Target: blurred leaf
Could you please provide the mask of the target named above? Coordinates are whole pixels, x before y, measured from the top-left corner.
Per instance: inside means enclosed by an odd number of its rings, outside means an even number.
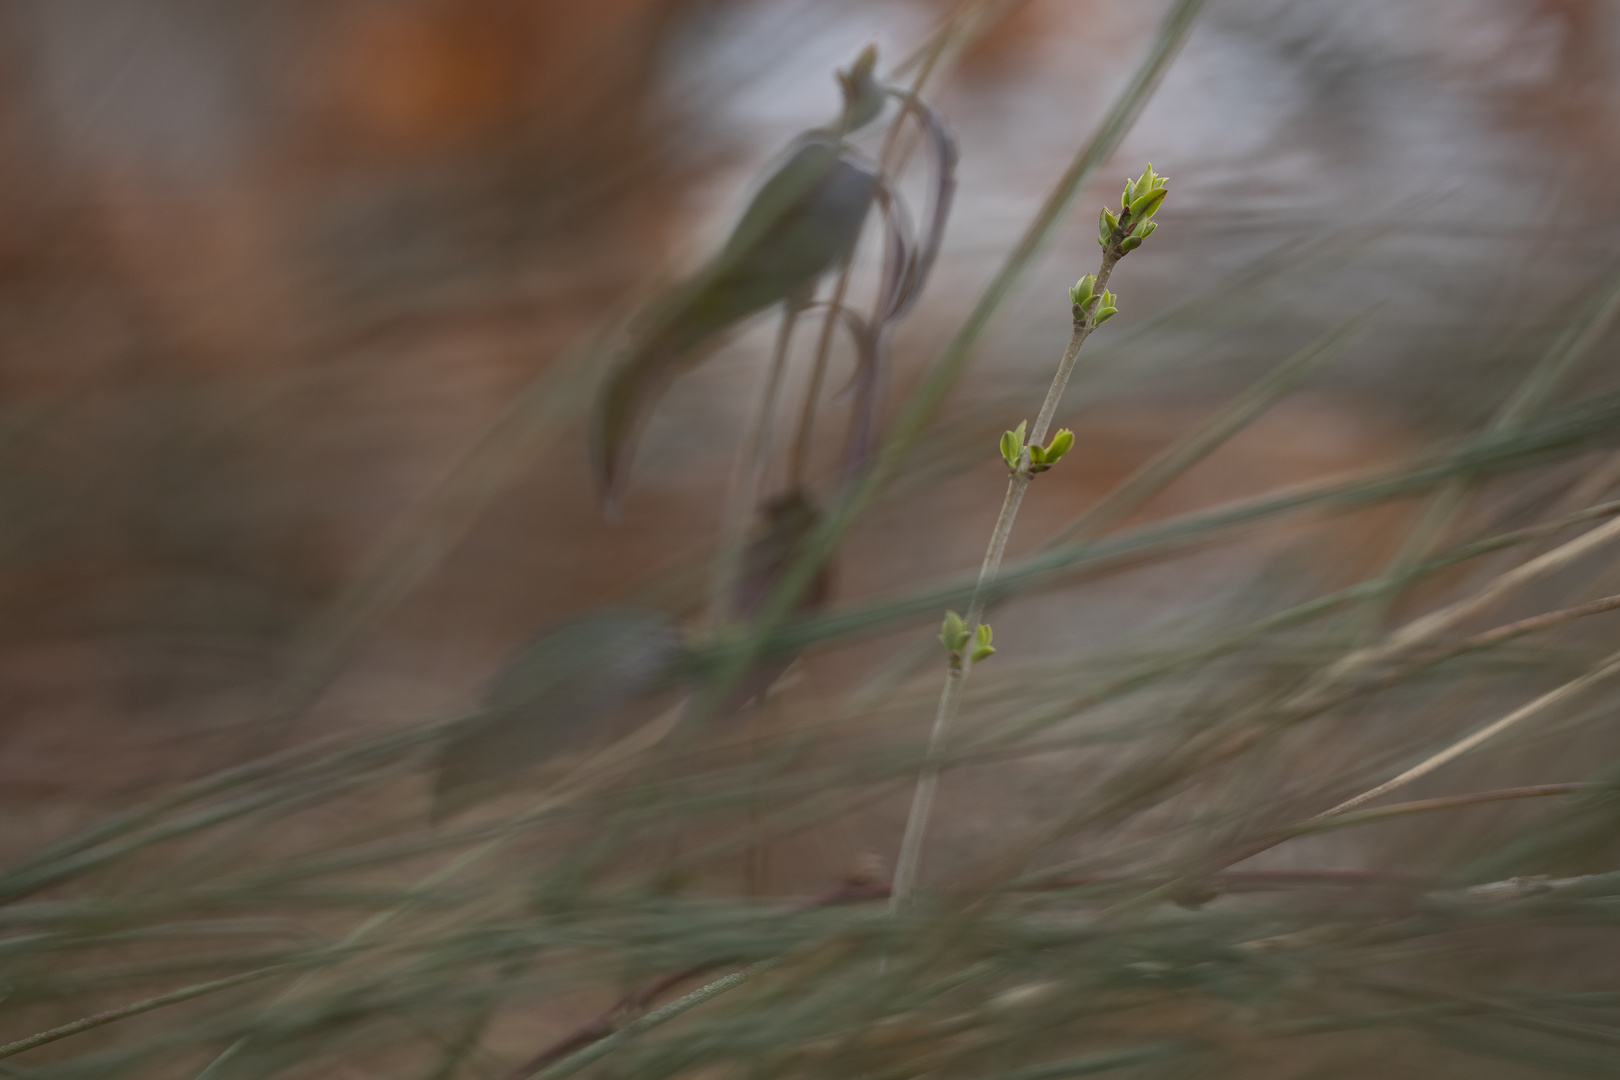
[[[547,629],[515,652],[492,681],[484,698],[484,711],[448,742],[440,759],[433,813],[436,820],[474,803],[499,782],[534,765],[558,751],[579,744],[611,724],[629,703],[669,684],[682,653],[681,637],[672,620],[661,612],[626,607],[599,610]]]
[[[637,432],[673,378],[702,360],[704,347],[743,320],[779,303],[802,308],[822,274],[847,258],[857,242],[878,187],[877,172],[826,131],[815,131],[801,138],[795,150],[759,190],[717,259],[648,312],[635,329],[637,339],[606,381],[593,408],[591,450],[598,477],[610,506],[618,495]]]

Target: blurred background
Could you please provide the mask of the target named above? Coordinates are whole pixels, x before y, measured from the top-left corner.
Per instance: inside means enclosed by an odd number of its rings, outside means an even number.
[[[0,784],[13,831],[49,836],[68,808],[195,768],[201,747],[241,738],[296,643],[398,524],[468,453],[511,397],[598,325],[621,316],[724,237],[754,176],[800,130],[829,120],[839,101],[831,72],[871,41],[890,62],[915,49],[951,5],[923,2],[286,0],[10,0],[0,7],[0,478],[5,702]],[[1005,426],[1032,409],[1066,331],[1059,287],[1092,268],[1091,214],[1146,159],[1175,181],[1155,250],[1121,270],[1122,313],[1072,397],[1086,454],[1063,492],[1030,509],[1062,519],[1185,425],[1189,409],[1235,389],[1329,326],[1377,304],[1376,328],[1180,498],[1210,499],[1365,463],[1492,408],[1498,375],[1522,362],[1612,258],[1616,220],[1616,12],[1600,0],[1445,0],[1433,3],[1222,0],[1211,5],[1134,130],[1064,223],[1056,244],[1000,315],[948,410]],[[419,717],[464,697],[518,638],[556,617],[627,594],[711,543],[741,424],[764,368],[765,327],[677,385],[643,444],[623,524],[603,524],[575,434],[520,462],[354,651],[306,724],[346,724],[382,710]],[[936,279],[894,346],[900,390],[948,336],[1145,47],[1157,6],[1035,1],[999,4],[933,94],[962,143],[961,187]],[[998,483],[992,476],[877,516],[854,541],[841,586],[849,598],[973,564]],[[1120,341],[1179,302],[1221,299]],[[1239,290],[1222,281],[1269,261],[1278,273]],[[1131,616],[1160,601],[1129,590],[1108,602]]]
[[[925,91],[960,142],[959,190],[929,289],[895,331],[886,424],[945,346],[1147,50],[1169,5],[1062,0],[0,0],[0,849],[11,859],[176,783],[317,738],[381,734],[472,709],[504,657],[543,626],[606,604],[645,603],[696,627],[739,448],[765,376],[775,321],[756,318],[670,389],[643,435],[617,522],[604,516],[584,448],[588,399],[626,319],[723,242],[761,174],[802,130],[832,121],[841,103],[834,71],[876,42],[881,74],[918,53],[943,24],[964,28]],[[1135,525],[1397,463],[1481,428],[1571,327],[1591,330],[1553,398],[1613,388],[1609,322],[1579,322],[1612,283],[1620,227],[1620,8],[1600,0],[1209,0],[1156,92],[998,312],[904,474],[838,550],[831,609],[856,609],[977,567],[1005,482],[993,439],[1035,410],[1070,327],[1064,289],[1096,265],[1094,213],[1149,161],[1172,181],[1157,235],[1113,277],[1121,312],[1092,342],[1059,417],[1078,434],[1073,457],[1034,487],[1010,550],[1027,555],[1189,429],[1327,331],[1362,316],[1356,333],[1251,424],[1121,519]],[[1352,584],[1396,560],[1421,506],[1408,499],[1209,542],[1173,564],[1130,565],[1074,587],[1025,595],[995,618],[1005,687],[1033,671],[1091,677],[1127,642],[1167,649],[1228,616]],[[931,612],[806,655],[782,691],[800,716],[854,696],[901,746],[922,740],[939,674]],[[1072,759],[962,781],[937,829],[936,875],[967,867],[1011,828],[1038,827],[1073,789]],[[808,893],[869,853],[891,860],[907,803],[897,795],[773,862],[767,893]],[[1267,786],[1296,813],[1322,794],[1301,767],[1368,744],[1401,719],[1380,714],[1231,782]],[[1597,458],[1576,456],[1484,494],[1470,523],[1517,524],[1593,473]],[[1275,866],[1364,867],[1371,853],[1400,862],[1431,839],[1479,855],[1463,830],[1445,839],[1398,832],[1276,856]],[[809,488],[823,502],[837,491],[840,422],[823,425]],[[1164,699],[1170,712],[1249,693],[1249,669],[1218,693],[1201,683]],[[881,251],[875,227],[860,248],[852,290],[868,297]],[[854,356],[839,342],[824,407],[837,416]],[[930,179],[921,156],[901,184],[920,212]],[[1505,709],[1525,695],[1494,683],[1469,701]],[[1544,747],[1559,767],[1588,760],[1591,743]],[[391,795],[421,817],[421,785]],[[787,376],[791,402],[808,378],[802,363]],[[884,124],[859,141],[876,157]]]

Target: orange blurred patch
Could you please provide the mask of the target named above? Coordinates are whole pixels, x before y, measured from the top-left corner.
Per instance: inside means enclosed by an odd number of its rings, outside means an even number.
[[[528,26],[505,4],[437,3],[413,5],[371,3],[348,8],[337,19],[328,58],[328,102],[344,127],[381,149],[409,152],[433,150],[464,137],[489,130],[515,118],[521,109]]]

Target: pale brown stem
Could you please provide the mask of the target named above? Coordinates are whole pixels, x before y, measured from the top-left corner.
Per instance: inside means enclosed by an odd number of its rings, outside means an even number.
[[[909,903],[917,878],[928,825],[938,786],[940,763],[972,666],[971,650],[952,660],[940,697],[897,860],[889,910],[900,911]],[[965,619],[969,643],[973,642],[990,590],[996,580],[1010,534],[1025,493],[1033,476],[1027,452],[1010,478],[1003,504],[987,549]],[[1106,250],[1093,287],[1096,298],[1087,310],[1077,313],[1070,338],[1036,420],[1026,439],[1029,445],[1043,444],[1084,342],[1095,328],[1095,313],[1108,280],[1121,254],[1111,247]]]

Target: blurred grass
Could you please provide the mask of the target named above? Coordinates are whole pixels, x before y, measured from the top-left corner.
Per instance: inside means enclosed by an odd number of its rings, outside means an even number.
[[[1415,786],[1404,803],[1313,826],[1310,819],[1593,669],[1619,645],[1615,619],[1598,612],[1509,639],[1490,630],[1613,592],[1616,552],[1600,545],[1433,633],[1412,634],[1426,616],[1479,596],[1542,553],[1613,521],[1620,390],[1603,366],[1616,290],[1602,281],[1477,427],[1342,476],[1163,518],[1151,498],[1207,461],[1332,357],[1339,331],[1292,355],[1005,570],[997,590],[1010,624],[1053,601],[1083,612],[1102,574],[1148,571],[1173,584],[1221,544],[1254,544],[1273,565],[1240,589],[1194,602],[1172,595],[1159,625],[1133,635],[1043,633],[982,669],[949,770],[923,901],[900,918],[885,915],[883,855],[892,849],[938,672],[912,677],[907,644],[971,587],[964,576],[903,588],[709,649],[717,680],[754,652],[808,650],[800,666],[830,677],[783,687],[739,721],[671,739],[659,722],[555,759],[523,790],[437,826],[426,823],[434,761],[461,716],[306,741],[183,786],[46,845],[0,871],[0,1075],[48,1078],[166,1076],[502,1077],[533,1061],[543,1075],[1035,1079],[1108,1074],[1143,1077],[1608,1076],[1619,1074],[1620,742],[1612,733],[1613,687],[1598,685]],[[297,714],[386,608],[415,586],[581,404],[565,364],[525,394],[341,597],[271,714]],[[1165,60],[1164,38],[1007,265],[1015,279],[1134,110]],[[912,417],[930,415],[1009,288],[999,281],[911,401]],[[923,431],[913,458],[993,447],[970,417]],[[957,467],[922,467],[896,481],[914,501],[964,481]],[[1372,557],[1303,573],[1298,567],[1358,546]],[[1522,800],[1490,796],[1529,785],[1572,785]],[[1197,5],[1181,4],[1162,33],[1173,38]]]

